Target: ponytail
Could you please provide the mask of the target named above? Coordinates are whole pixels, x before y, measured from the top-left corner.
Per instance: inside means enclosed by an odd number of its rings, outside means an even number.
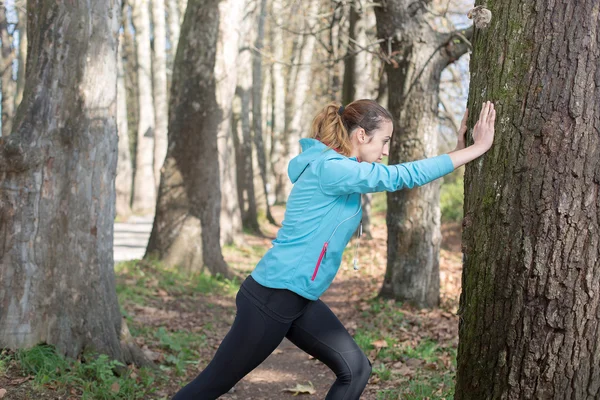
[[[352,145],[350,139],[349,133],[343,121],[343,114],[344,108],[339,103],[331,102],[319,112],[312,122],[311,137],[319,140],[327,146],[346,156],[350,156],[352,149]]]

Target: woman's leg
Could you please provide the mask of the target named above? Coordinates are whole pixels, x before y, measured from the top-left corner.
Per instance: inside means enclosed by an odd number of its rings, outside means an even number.
[[[303,350],[321,361],[334,371],[337,378],[327,395],[326,400],[358,400],[368,381],[371,371],[371,365],[368,359],[336,316],[323,301],[319,300],[309,306],[305,313],[299,318],[293,322],[291,327],[286,336],[290,341]]]
[[[172,400],[211,400],[217,398],[231,389],[236,383],[268,357],[276,347],[280,344],[289,328],[290,323],[283,323],[271,318],[259,309],[241,290],[236,296],[237,313],[231,329],[222,342],[209,365],[191,382],[179,391]]]

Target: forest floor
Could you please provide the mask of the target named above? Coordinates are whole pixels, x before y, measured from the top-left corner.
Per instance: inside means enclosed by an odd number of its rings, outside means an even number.
[[[215,279],[204,274],[189,277],[151,262],[125,261],[116,266],[117,290],[123,314],[135,341],[157,367],[149,370],[130,366],[120,378],[106,372],[105,366],[95,365],[85,373],[81,371],[81,362],[72,360],[69,365],[44,372],[35,362],[25,363],[28,354],[6,353],[0,357],[0,398],[12,400],[35,399],[169,399],[179,388],[198,374],[207,364],[230,327],[235,315],[235,296],[240,282]],[[372,216],[372,239],[362,241],[360,253],[361,270],[355,271],[350,267],[352,255],[348,250],[334,283],[322,298],[340,319],[373,363],[373,373],[361,399],[372,400],[395,399],[453,399],[458,337],[458,321],[457,312],[461,275],[460,224],[443,225],[443,240],[440,261],[441,287],[441,307],[433,310],[419,310],[402,303],[377,298],[386,268],[386,235],[385,214],[380,211]],[[220,398],[245,400],[302,398],[307,399],[323,399],[336,377],[327,367],[284,340],[275,352],[256,369],[239,382],[232,391]],[[264,237],[245,233],[243,245],[224,247],[225,258],[242,279],[249,274],[276,234],[277,226],[262,224]],[[125,253],[115,254],[116,260],[127,260],[127,238],[138,238],[148,234],[151,225],[141,218],[136,227],[117,228],[115,234],[115,248]],[[283,219],[284,207],[272,207],[277,222]],[[139,249],[130,252],[137,258]]]

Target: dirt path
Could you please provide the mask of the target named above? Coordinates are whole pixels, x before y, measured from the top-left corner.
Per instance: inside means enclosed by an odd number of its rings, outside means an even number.
[[[194,378],[208,363],[232,324],[235,314],[235,303],[233,297],[214,294],[192,298],[157,298],[153,306],[129,310],[136,320],[148,328],[164,328],[204,333],[207,337],[207,345],[201,349],[200,362],[197,368],[188,368],[186,377],[172,377],[168,386],[161,388],[158,394],[169,398],[177,391],[181,384]],[[319,361],[311,358],[285,338],[276,351],[258,367],[237,384],[233,391],[220,398],[243,400],[276,399],[297,399],[294,393],[283,390],[299,385],[314,385],[315,394],[301,394],[302,399],[324,399],[335,378],[333,372]],[[357,273],[343,264],[334,282],[322,298],[343,323],[350,333],[354,334],[361,320],[361,313],[369,307],[367,301],[376,296],[385,272],[386,238],[385,223],[380,223],[381,227],[373,229],[373,238],[361,248],[361,264],[366,267]],[[141,258],[151,227],[151,219],[139,218],[127,224],[115,224],[115,258],[121,260]],[[455,317],[441,318],[439,309],[434,316],[426,316],[428,327],[420,320],[416,320],[414,328],[429,330],[429,336],[445,340],[457,337]],[[442,267],[442,301],[456,299],[460,276],[460,267],[445,259],[443,252],[441,261]],[[255,260],[228,258],[229,265],[246,274],[253,268]],[[381,387],[373,376],[361,399],[375,400]],[[265,248],[269,246],[270,239],[245,234],[246,246]],[[460,248],[460,239],[444,231],[444,238],[450,238],[455,254]],[[277,229],[273,227],[267,227],[266,235],[274,237]],[[275,219],[282,220],[283,209],[275,209]],[[455,226],[450,232],[457,231]]]

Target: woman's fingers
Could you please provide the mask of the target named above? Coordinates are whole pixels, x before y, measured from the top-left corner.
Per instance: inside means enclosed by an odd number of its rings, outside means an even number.
[[[484,102],[482,105],[482,106],[479,118],[480,121],[484,121],[484,117],[486,112],[486,104],[488,104]]]
[[[464,114],[463,118],[461,122],[461,126],[466,125],[466,124],[468,117],[468,108],[467,108]]]

